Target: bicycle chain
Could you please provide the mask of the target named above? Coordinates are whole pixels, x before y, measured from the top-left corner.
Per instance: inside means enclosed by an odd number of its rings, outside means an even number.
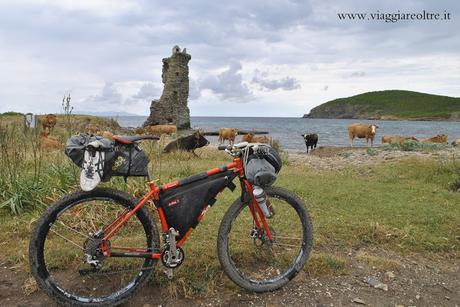
[[[126,272],[139,271],[145,271],[149,270],[154,269],[158,266],[156,265],[152,266],[139,269],[124,269],[116,270],[104,271],[100,271],[96,269],[92,268],[93,269],[87,269],[79,270],[79,272],[81,276],[92,275],[111,275]],[[82,271],[87,271],[85,272],[82,275]]]

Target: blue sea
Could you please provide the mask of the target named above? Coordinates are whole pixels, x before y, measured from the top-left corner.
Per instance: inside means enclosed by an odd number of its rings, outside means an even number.
[[[317,133],[319,137],[319,141],[318,146],[349,146],[347,127],[350,124],[359,122],[364,123],[375,123],[378,127],[374,145],[380,145],[382,135],[401,135],[414,136],[420,139],[429,137],[439,134],[447,134],[449,137],[449,142],[460,137],[460,122],[420,121],[395,121],[335,119],[316,119],[294,118],[258,117],[191,117],[191,124],[192,128],[201,129],[205,131],[216,131],[222,127],[233,127],[246,130],[268,131],[271,137],[278,139],[284,148],[290,150],[305,150],[305,144],[301,135],[305,133]],[[141,126],[147,117],[145,116],[119,116],[116,119],[122,127],[134,127]],[[354,146],[366,146],[364,139],[355,139]],[[217,143],[217,137],[213,136],[207,136],[211,143]],[[236,138],[239,141],[240,136]]]

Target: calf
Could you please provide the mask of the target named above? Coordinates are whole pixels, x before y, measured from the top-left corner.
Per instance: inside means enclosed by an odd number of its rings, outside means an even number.
[[[238,129],[234,128],[220,128],[219,131],[219,138],[218,140],[220,144],[225,143],[225,140],[229,140],[229,143],[232,145],[234,143],[235,139],[238,134]]]
[[[448,143],[448,136],[444,134],[439,134],[433,137],[422,140],[423,142],[427,142],[436,143],[444,144]]]
[[[412,136],[411,137],[399,136],[383,136],[382,139],[382,144],[387,143],[391,144],[393,143],[397,143],[401,144],[408,140],[420,141],[418,139]]]
[[[209,144],[209,141],[198,131],[197,131],[191,135],[179,138],[174,141],[170,142],[164,149],[164,152],[167,153],[174,152],[172,151],[182,150],[191,152],[196,156],[195,152],[194,151],[195,149],[200,148]]]
[[[371,143],[371,148],[373,145],[373,141],[376,133],[376,129],[379,128],[377,125],[371,124],[353,124],[349,126],[348,127],[348,131],[350,143],[351,147],[353,147],[353,142],[354,138],[365,138],[366,140],[366,144],[368,145],[370,139]]]
[[[40,133],[40,139],[39,148],[42,150],[46,150],[50,151],[55,150],[59,150],[64,148],[64,145],[58,141],[58,139],[54,137],[49,135],[49,132],[43,131],[41,132]]]
[[[177,133],[177,127],[174,125],[152,125],[154,126],[149,126],[145,127],[146,132],[156,135],[166,134],[170,134]]]
[[[245,135],[244,135],[241,140],[243,142],[245,141],[251,143],[263,143],[268,144],[270,143],[270,139],[269,137],[264,135],[262,136],[255,136],[255,134],[253,133],[249,133]]]
[[[41,121],[43,131],[47,133],[48,135],[51,134],[51,133],[55,126],[57,122],[57,118],[56,115],[52,114],[48,114],[42,118]]]
[[[311,150],[313,150],[313,148],[316,148],[318,140],[318,135],[316,134],[303,134],[302,136],[304,139],[307,149],[307,154],[310,146]]]

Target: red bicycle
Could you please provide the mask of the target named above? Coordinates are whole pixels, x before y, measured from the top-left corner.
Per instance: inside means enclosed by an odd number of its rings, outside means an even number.
[[[228,209],[221,222],[217,239],[218,256],[223,270],[232,281],[250,291],[261,292],[274,290],[283,286],[299,272],[309,257],[312,244],[312,227],[310,217],[302,200],[293,193],[278,187],[266,187],[262,196],[255,190],[246,173],[248,158],[256,153],[258,144],[239,143],[233,146],[220,146],[219,150],[224,150],[235,158],[230,164],[160,186],[149,181],[149,192],[138,201],[123,192],[108,188],[97,188],[89,192],[79,191],[65,196],[49,207],[37,223],[31,239],[29,254],[31,270],[40,287],[61,304],[70,305],[93,306],[116,305],[126,301],[139,287],[145,283],[160,260],[165,267],[168,277],[172,278],[172,271],[182,263],[185,255],[182,246],[209,209],[215,202],[219,192],[226,188],[234,189],[233,180],[238,176],[242,193]],[[161,225],[162,241],[156,225],[145,205],[151,201],[155,205]]]

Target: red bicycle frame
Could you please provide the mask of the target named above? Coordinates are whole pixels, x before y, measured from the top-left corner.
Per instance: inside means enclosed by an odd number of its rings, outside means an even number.
[[[108,241],[117,231],[121,227],[141,208],[151,199],[153,199],[161,224],[163,233],[167,233],[169,230],[168,222],[164,213],[163,208],[158,205],[160,198],[160,193],[180,186],[180,179],[160,186],[156,185],[153,181],[149,182],[150,191],[131,209],[126,209],[107,226],[103,230],[104,236],[102,240],[102,251],[105,256],[112,257],[137,257],[159,259],[162,253],[148,251],[141,248],[111,246]],[[223,167],[219,167],[211,169],[204,173],[208,176],[214,175],[228,170],[232,170],[239,175],[242,193],[247,193],[251,198],[251,202],[249,205],[250,212],[254,221],[255,226],[259,229],[264,231],[270,240],[272,240],[272,236],[264,215],[253,195],[253,186],[245,177],[243,163],[240,158],[235,158],[233,162]],[[176,246],[181,247],[186,241],[194,229],[190,227],[183,237],[177,242]],[[198,217],[198,221],[201,221],[209,208],[209,205],[203,209]]]

